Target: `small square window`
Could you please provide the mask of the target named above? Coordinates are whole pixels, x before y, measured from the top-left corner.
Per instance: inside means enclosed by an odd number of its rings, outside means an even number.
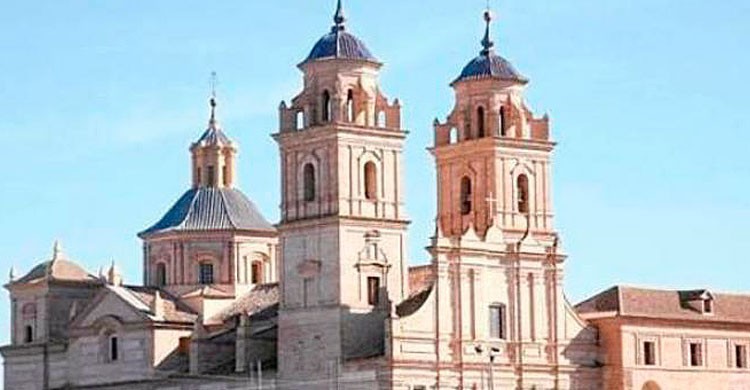
[[[735,356],[735,368],[748,368],[747,353],[747,345],[734,345],[735,352],[734,350]]]
[[[656,365],[656,343],[652,341],[645,341],[643,344],[643,365]]]
[[[704,365],[703,364],[702,347],[702,343],[693,343],[695,342],[689,344],[689,365],[695,367]]]

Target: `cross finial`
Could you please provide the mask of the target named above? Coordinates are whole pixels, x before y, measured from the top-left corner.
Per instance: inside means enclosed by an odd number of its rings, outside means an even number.
[[[490,29],[492,18],[492,14],[489,5],[489,0],[487,3],[487,7],[484,13],[484,19],[486,23],[485,34],[482,40],[482,45],[483,49],[481,53],[485,55],[489,54],[494,46],[494,42],[490,39]]]
[[[210,106],[211,108],[209,125],[214,126],[216,121],[215,112],[217,104],[216,96],[217,78],[217,74],[214,70],[211,74],[211,82],[210,80],[211,90]]]

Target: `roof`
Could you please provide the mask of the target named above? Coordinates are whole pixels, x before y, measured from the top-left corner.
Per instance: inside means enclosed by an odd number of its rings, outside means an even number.
[[[232,305],[218,313],[214,318],[224,320],[235,316],[242,313],[249,315],[251,317],[257,315],[265,318],[254,318],[258,320],[267,319],[266,317],[275,317],[279,301],[279,287],[278,283],[270,283],[255,286],[247,293],[238,298]]]
[[[338,58],[362,60],[375,62],[377,61],[363,42],[353,35],[341,29],[334,27],[332,31],[320,38],[314,46],[306,59],[304,63],[315,60],[323,59]]]
[[[204,146],[209,145],[231,145],[232,143],[228,136],[222,131],[220,127],[214,125],[210,125],[201,136],[196,143],[196,145]]]
[[[90,274],[80,266],[72,261],[64,260],[49,260],[37,265],[28,273],[13,283],[29,283],[49,277],[48,280],[67,281],[92,282],[97,281],[98,278]]]
[[[487,53],[482,53],[470,61],[463,69],[459,77],[453,82],[455,83],[460,81],[482,79],[495,79],[513,81],[524,83],[529,81],[517,71],[510,62],[492,51]]]
[[[157,223],[140,233],[139,236],[178,231],[242,230],[251,230],[275,232],[275,228],[264,218],[253,202],[246,197],[241,191],[231,188],[198,187],[185,192],[169,210]]]
[[[523,83],[529,81],[521,75],[512,65],[510,62],[495,53],[494,48],[494,43],[490,37],[490,29],[492,18],[490,11],[488,9],[484,14],[484,18],[486,25],[484,37],[481,42],[483,48],[478,56],[471,60],[463,69],[459,77],[453,83],[466,80],[483,79],[495,79],[513,81]]]
[[[303,63],[321,59],[340,58],[378,62],[363,42],[353,35],[345,31],[345,18],[341,1],[338,1],[336,11],[334,15],[334,25],[331,29],[331,31],[318,40]]]
[[[107,285],[108,289],[116,294],[135,309],[148,314],[155,321],[192,323],[197,319],[198,315],[186,305],[170,294],[162,290],[153,287],[133,286],[117,286]],[[157,290],[162,298],[162,316],[158,319],[152,311],[152,307],[155,297]]]
[[[405,300],[400,303],[396,306],[396,314],[400,317],[407,317],[413,314],[418,311],[427,300],[433,290],[434,282],[425,286],[420,290],[412,294]]]
[[[589,314],[614,312],[617,316],[638,317],[645,317],[658,319],[704,321],[713,321],[750,324],[750,295],[726,294],[718,294],[710,293],[706,290],[664,290],[619,286],[615,286],[576,305],[575,309],[580,314]],[[703,314],[698,303],[703,297],[713,297],[713,314]]]
[[[82,282],[96,282],[100,280],[97,277],[89,273],[82,267],[76,263],[68,259],[63,253],[59,243],[55,241],[52,258],[38,264],[30,271],[25,275],[18,279],[11,282],[12,284],[23,283],[31,283],[42,280],[46,280]]]

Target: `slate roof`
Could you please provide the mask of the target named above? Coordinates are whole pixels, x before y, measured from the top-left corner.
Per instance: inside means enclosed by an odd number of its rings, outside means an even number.
[[[312,49],[310,53],[303,63],[321,59],[342,58],[378,62],[363,42],[353,35],[347,32],[344,24],[346,20],[341,2],[339,1],[333,18],[334,24],[330,32],[319,39]]]
[[[510,62],[492,51],[481,54],[470,61],[463,69],[459,77],[453,83],[466,80],[471,80],[491,78],[525,83],[529,81],[517,71]]]
[[[275,232],[275,228],[264,218],[253,202],[246,197],[241,191],[231,188],[200,187],[189,190],[183,194],[162,218],[157,223],[140,233],[141,237],[153,234],[177,231],[241,230],[249,230]]]
[[[491,38],[490,28],[492,19],[491,13],[488,9],[484,14],[484,18],[486,25],[484,37],[481,42],[483,48],[478,56],[471,60],[463,69],[460,75],[452,84],[454,84],[460,81],[491,78],[518,82],[523,83],[529,82],[512,66],[510,62],[495,53],[494,49],[494,43]]]
[[[664,290],[619,286],[615,286],[580,303],[575,306],[576,311],[581,314],[587,314],[613,312],[618,316],[635,317],[644,317],[658,319],[701,321],[713,321],[750,324],[750,295],[722,294],[711,293],[713,300],[713,314],[703,314],[696,301],[707,290]]]
[[[339,58],[364,60],[375,62],[377,61],[363,42],[358,38],[342,29],[334,27],[332,31],[320,38],[314,46],[304,62],[322,59]]]
[[[218,127],[214,125],[210,125],[201,136],[196,143],[203,146],[208,145],[231,145],[232,143],[228,136]]]

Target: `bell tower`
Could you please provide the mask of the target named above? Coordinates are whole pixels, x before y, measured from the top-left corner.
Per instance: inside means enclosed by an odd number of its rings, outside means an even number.
[[[398,100],[389,102],[379,87],[378,75],[382,66],[362,42],[348,31],[341,1],[338,2],[331,30],[319,40],[299,67],[303,74],[303,90],[288,104],[280,103],[280,131],[273,136],[279,145],[281,169],[281,221],[278,227],[282,241],[281,266],[282,292],[279,325],[279,369],[282,377],[292,379],[324,374],[331,364],[365,356],[374,356],[383,352],[384,324],[391,302],[400,302],[406,294],[406,237],[408,222],[404,208],[403,171],[403,149],[406,133],[400,126],[400,106]]]
[[[443,233],[448,236],[462,235],[471,225],[482,236],[493,223],[512,236],[521,234],[526,230],[528,218],[530,232],[547,236],[553,232],[551,194],[550,190],[551,156],[555,144],[550,140],[548,116],[536,119],[524,100],[524,91],[528,80],[518,73],[508,61],[495,53],[494,44],[490,37],[491,15],[489,9],[484,15],[486,26],[480,54],[465,66],[461,74],[451,85],[455,93],[455,106],[444,123],[434,120],[434,146],[431,150],[436,160],[438,191],[438,222]]]

